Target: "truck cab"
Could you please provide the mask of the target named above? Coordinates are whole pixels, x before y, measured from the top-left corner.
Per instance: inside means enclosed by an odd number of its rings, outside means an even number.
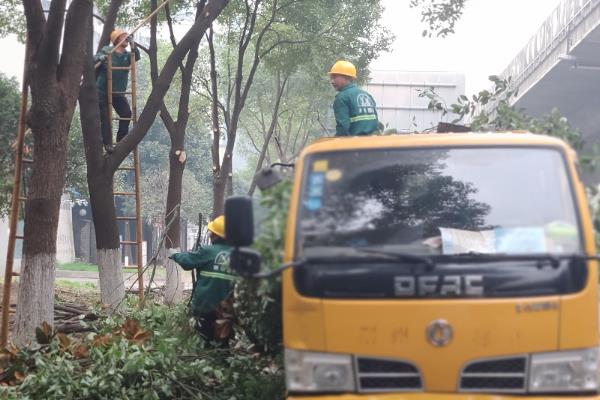
[[[528,133],[461,134],[423,134],[322,139],[304,149],[297,162],[286,231],[285,262],[293,264],[282,276],[286,384],[290,399],[398,400],[411,399],[516,399],[525,397],[599,399],[598,364],[598,278],[593,229],[584,188],[577,172],[576,154],[562,140]]]

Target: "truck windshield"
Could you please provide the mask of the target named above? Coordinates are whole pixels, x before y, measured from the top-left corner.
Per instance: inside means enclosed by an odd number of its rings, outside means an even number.
[[[388,249],[419,255],[480,253],[497,254],[577,253],[581,251],[581,241],[573,194],[561,151],[552,148],[496,147],[492,148],[430,148],[342,151],[309,155],[305,162],[297,228],[297,247],[300,256],[309,254],[311,248],[336,247],[362,247]]]

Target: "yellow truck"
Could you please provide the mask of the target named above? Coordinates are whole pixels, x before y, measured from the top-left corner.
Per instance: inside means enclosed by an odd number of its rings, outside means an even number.
[[[556,398],[599,399],[598,314],[598,277],[593,228],[575,153],[563,141],[545,136],[522,133],[423,134],[322,139],[306,147],[297,161],[288,219],[282,282],[286,382],[289,399],[334,400],[485,399]],[[236,247],[231,256],[231,266],[242,274],[259,276],[260,256],[245,248],[253,239],[251,200],[239,196],[226,202],[227,238]]]

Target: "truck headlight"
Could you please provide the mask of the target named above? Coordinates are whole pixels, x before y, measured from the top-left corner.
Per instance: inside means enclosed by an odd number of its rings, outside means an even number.
[[[286,384],[288,392],[353,392],[355,389],[355,382],[353,368],[352,356],[343,354],[309,352],[289,349],[285,349],[285,356]]]
[[[531,358],[529,389],[530,392],[568,392],[577,391],[581,392],[596,391],[598,388],[598,348],[593,348],[584,350],[549,353],[533,354]]]

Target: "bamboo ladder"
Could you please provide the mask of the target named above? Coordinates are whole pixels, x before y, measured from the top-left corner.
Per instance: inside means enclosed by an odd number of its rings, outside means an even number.
[[[135,52],[135,45],[132,40],[130,56],[130,65],[127,67],[116,67],[112,65],[112,52],[108,54],[107,61],[107,94],[109,125],[112,133],[112,122],[115,121],[127,120],[131,121],[134,127],[137,121],[137,92],[136,88],[137,84]],[[136,259],[138,279],[137,278],[140,301],[143,300],[144,294],[143,268],[142,239],[141,201],[140,190],[140,162],[138,149],[137,145],[133,151],[133,165],[120,165],[116,170],[128,173],[133,171],[134,175],[133,191],[112,191],[116,207],[116,197],[133,197],[135,202],[135,211],[134,216],[116,216],[117,221],[125,221],[126,224],[130,221],[135,221],[136,231],[134,242],[127,239],[119,241],[122,246],[136,246]],[[131,97],[131,118],[113,117],[112,98],[113,94],[123,95]],[[120,92],[113,92],[112,87],[112,75],[114,70],[127,70],[131,72],[130,91]]]
[[[11,288],[13,277],[20,274],[13,271],[16,241],[24,239],[22,235],[17,234],[18,221],[19,211],[26,200],[27,188],[24,184],[24,171],[26,167],[33,165],[33,159],[28,159],[24,157],[25,147],[26,123],[25,119],[27,110],[29,84],[27,77],[27,64],[24,63],[20,111],[18,126],[17,136],[15,144],[15,165],[13,187],[11,201],[11,209],[9,221],[9,234],[4,278],[2,308],[1,326],[0,331],[0,347],[5,349],[8,342],[8,329],[9,325]],[[25,43],[25,61],[28,57],[28,42]]]

